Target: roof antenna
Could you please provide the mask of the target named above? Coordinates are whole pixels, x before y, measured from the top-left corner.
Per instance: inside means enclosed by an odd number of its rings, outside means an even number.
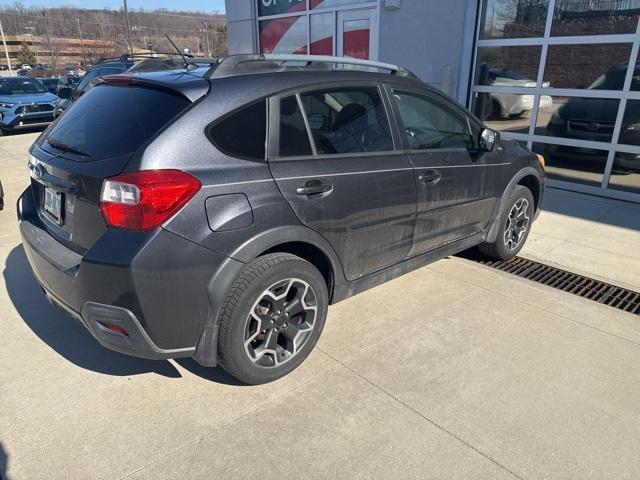
[[[169,35],[165,33],[165,36],[167,39],[176,50],[181,57],[185,64],[185,67],[188,71],[189,67],[189,63],[186,58],[184,54],[177,46],[169,36]]]

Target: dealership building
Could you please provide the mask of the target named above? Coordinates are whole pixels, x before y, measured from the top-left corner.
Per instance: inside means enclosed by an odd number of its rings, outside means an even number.
[[[489,126],[502,132],[503,137],[519,141],[545,156],[551,186],[639,202],[640,198],[640,62],[638,55],[640,40],[640,0],[231,0],[226,0],[229,53],[291,53],[347,56],[393,63],[407,67],[426,82],[444,91],[469,108]]]

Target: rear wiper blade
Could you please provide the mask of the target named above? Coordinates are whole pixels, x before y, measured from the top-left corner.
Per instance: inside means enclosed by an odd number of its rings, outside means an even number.
[[[49,144],[55,148],[62,151],[73,153],[83,156],[89,157],[90,155],[83,151],[74,147],[70,146],[63,142],[55,139],[49,138],[45,138],[45,142]]]

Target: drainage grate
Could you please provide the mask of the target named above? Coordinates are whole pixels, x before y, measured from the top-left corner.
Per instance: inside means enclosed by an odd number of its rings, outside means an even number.
[[[488,259],[479,255],[465,252],[462,256],[483,265],[539,283],[628,312],[640,315],[640,293],[623,288],[547,265],[523,258],[517,257],[504,261]]]

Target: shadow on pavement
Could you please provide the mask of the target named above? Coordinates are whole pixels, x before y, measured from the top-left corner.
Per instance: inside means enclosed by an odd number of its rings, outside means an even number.
[[[16,310],[30,329],[50,347],[69,361],[80,367],[100,373],[117,376],[126,376],[153,372],[171,378],[181,377],[180,372],[168,361],[157,361],[140,359],[113,352],[101,346],[81,325],[58,309],[49,304],[33,275],[27,262],[23,247],[19,245],[12,249],[7,258],[3,273],[7,290]]]
[[[193,358],[181,358],[174,361],[191,373],[207,380],[226,385],[237,386],[247,386],[247,385],[239,381],[230,375],[223,369],[220,367],[215,368],[205,367],[199,364]]]
[[[543,203],[542,210],[570,217],[579,218],[595,222],[631,230],[640,230],[640,211],[637,204],[620,200],[616,200],[582,194],[558,189],[548,188]]]

